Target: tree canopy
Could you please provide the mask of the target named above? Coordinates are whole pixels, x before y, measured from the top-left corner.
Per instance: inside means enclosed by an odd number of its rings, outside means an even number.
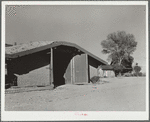
[[[133,34],[128,34],[124,31],[117,31],[119,32],[115,32],[108,35],[106,40],[103,40],[101,43],[103,49],[102,52],[104,54],[109,54],[108,57],[108,58],[111,62],[111,65],[115,65],[118,64],[118,66],[122,66],[128,68],[132,68],[132,64],[134,59],[131,55],[136,49],[137,43],[135,40],[135,38]]]
[[[102,53],[107,54],[109,54],[108,58],[111,59],[111,60],[114,64],[119,63],[117,64],[121,65],[123,60],[125,60],[125,59],[129,61],[131,58],[130,54],[131,55],[136,49],[137,43],[135,40],[135,38],[133,34],[126,34],[126,32],[124,31],[120,31],[112,33],[107,36],[107,39],[102,41],[101,44],[103,48]]]

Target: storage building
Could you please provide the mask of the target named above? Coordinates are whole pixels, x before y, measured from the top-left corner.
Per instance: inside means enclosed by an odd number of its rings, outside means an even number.
[[[18,82],[20,82],[19,80],[23,79],[23,76],[25,76],[24,81],[24,85],[26,82],[30,82],[29,83],[33,80],[45,85],[53,84],[56,86],[62,85],[66,83],[71,83],[73,84],[85,82],[89,83],[90,81],[90,77],[95,76],[93,75],[98,75],[97,72],[98,66],[103,65],[107,65],[107,62],[99,58],[81,47],[75,44],[67,42],[61,41],[52,42],[50,41],[44,41],[42,42],[32,42],[25,44],[17,45],[9,47],[6,47],[6,58],[7,70],[8,76],[14,74],[18,75]],[[44,81],[48,82],[45,84],[41,82],[46,82]]]

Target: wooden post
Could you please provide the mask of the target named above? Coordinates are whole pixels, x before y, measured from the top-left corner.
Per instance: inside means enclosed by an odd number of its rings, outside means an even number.
[[[73,59],[72,57],[71,64],[71,85],[73,82]]]
[[[50,86],[53,82],[53,49],[51,47],[51,52],[50,65]]]
[[[90,67],[88,63],[88,83],[90,83]]]
[[[99,76],[99,67],[98,65],[97,72],[97,76]]]
[[[89,84],[90,82],[90,78],[89,67],[88,60],[88,56],[89,55],[85,54],[86,60],[86,80]]]
[[[75,67],[74,58],[73,56],[72,63],[72,78],[73,78],[72,82],[75,83]]]

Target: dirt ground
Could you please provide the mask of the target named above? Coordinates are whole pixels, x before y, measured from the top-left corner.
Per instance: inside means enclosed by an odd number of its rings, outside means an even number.
[[[144,77],[137,77],[139,78],[134,77],[128,78],[129,77],[123,78],[125,77],[121,78],[104,78],[100,83],[96,84],[82,84],[74,85],[68,84],[60,86],[53,90],[48,90],[24,92],[9,94],[5,94],[5,110],[8,111],[145,111],[146,109],[146,78]]]

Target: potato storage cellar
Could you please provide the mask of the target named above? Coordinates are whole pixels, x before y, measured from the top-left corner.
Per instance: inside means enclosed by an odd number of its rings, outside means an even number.
[[[18,78],[18,82],[23,79],[23,80],[22,84],[26,84],[28,81],[31,86],[30,81],[31,83],[34,79],[36,83],[37,82],[39,81],[39,85],[43,84],[42,82],[46,81],[48,83],[43,85],[51,85],[52,83],[56,86],[62,85],[67,83],[71,83],[73,84],[86,82],[89,83],[90,81],[90,77],[98,75],[97,74],[97,70],[98,66],[103,65],[107,65],[107,62],[97,57],[79,46],[75,44],[67,42],[59,41],[52,42],[50,41],[46,41],[40,42],[42,41],[39,42],[32,42],[25,44],[17,45],[8,47],[7,46],[5,51],[6,55],[5,59],[6,59],[5,63],[7,67],[7,82],[13,82],[10,80],[14,75],[15,74]]]

